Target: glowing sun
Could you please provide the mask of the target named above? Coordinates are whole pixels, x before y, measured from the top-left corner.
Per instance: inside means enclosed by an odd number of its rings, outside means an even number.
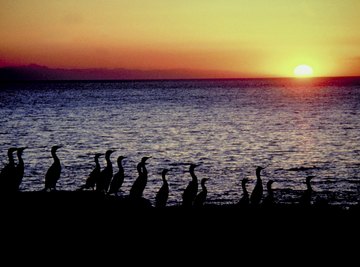
[[[295,67],[294,71],[294,75],[297,77],[311,77],[313,75],[313,71],[312,67],[311,67],[307,65],[300,65],[296,67]]]

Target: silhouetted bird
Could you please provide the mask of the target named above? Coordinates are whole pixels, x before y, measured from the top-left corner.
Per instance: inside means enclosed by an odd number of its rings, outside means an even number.
[[[137,168],[139,175],[138,177],[133,184],[130,190],[130,197],[133,198],[141,198],[143,194],[143,192],[146,186],[148,177],[148,173],[146,167],[146,162],[150,157],[143,157],[140,162],[139,164],[138,162]]]
[[[203,178],[201,181],[201,185],[202,191],[198,194],[196,196],[194,200],[194,205],[195,207],[199,207],[203,206],[206,200],[207,196],[207,192],[208,192],[206,187],[205,184],[206,181],[210,179],[206,178]]]
[[[107,150],[105,154],[105,159],[107,164],[103,170],[101,172],[99,178],[96,183],[96,191],[98,192],[105,193],[107,192],[113,176],[113,170],[112,163],[110,157],[113,152],[115,152],[115,150]]]
[[[114,175],[110,185],[110,188],[108,194],[112,194],[113,193],[117,194],[124,181],[124,169],[122,165],[122,160],[127,157],[121,156],[119,156],[117,160],[117,163],[119,171]]]
[[[169,192],[169,188],[168,183],[165,177],[169,170],[167,169],[163,169],[162,174],[162,179],[163,183],[161,187],[157,193],[155,199],[155,207],[165,207],[168,199]]]
[[[269,207],[273,206],[274,202],[274,195],[272,187],[273,181],[274,180],[269,180],[267,183],[267,194],[263,201],[264,208],[265,207]]]
[[[24,162],[22,158],[22,155],[23,151],[28,147],[20,147],[22,148],[18,148],[17,151],[18,163],[16,167],[16,178],[14,184],[14,191],[18,191],[22,182],[24,174]]]
[[[310,183],[312,178],[314,178],[314,176],[307,176],[306,179],[306,184],[307,188],[302,195],[300,199],[299,204],[304,207],[310,207],[311,203],[312,193],[313,191]]]
[[[11,190],[11,184],[14,183],[13,180],[16,179],[16,169],[13,154],[17,149],[18,148],[11,147],[13,148],[9,148],[7,153],[8,157],[8,162],[3,168],[0,173],[0,190],[4,192],[12,191]]]
[[[246,183],[250,180],[246,178],[243,178],[242,181],[242,185],[241,183],[242,187],[243,193],[242,197],[239,202],[238,205],[242,207],[245,207],[249,205],[249,200],[250,202],[249,195],[249,194],[246,188]]]
[[[198,191],[198,181],[197,177],[194,172],[194,169],[199,165],[191,164],[189,170],[190,174],[192,178],[192,181],[190,181],[184,192],[182,196],[182,205],[186,207],[191,207],[196,196]]]
[[[45,186],[44,191],[50,190],[56,190],[56,184],[61,174],[61,166],[60,161],[56,154],[56,151],[63,146],[53,146],[51,150],[51,154],[54,160],[53,164],[50,167],[46,173],[45,178]]]
[[[256,184],[254,188],[250,197],[250,201],[251,205],[258,205],[260,202],[262,198],[263,194],[263,188],[262,181],[260,175],[261,170],[265,169],[262,167],[257,167],[256,170],[256,175],[257,179]]]
[[[99,161],[99,157],[103,154],[99,153],[96,153],[94,157],[95,164],[95,168],[93,169],[86,180],[85,185],[83,185],[78,189],[81,190],[86,189],[90,189],[94,190],[96,184],[99,179],[100,173],[101,173],[101,169]]]

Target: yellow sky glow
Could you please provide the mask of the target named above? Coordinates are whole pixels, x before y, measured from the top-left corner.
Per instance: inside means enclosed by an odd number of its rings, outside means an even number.
[[[266,77],[293,76],[293,69],[300,64],[306,64],[314,68],[314,76],[339,76],[360,75],[360,1],[356,0],[299,0],[295,1],[289,0],[212,0],[180,1],[156,0],[152,1],[142,0],[123,1],[67,0],[58,1],[52,0],[13,0],[0,2],[0,66],[28,64],[34,63],[51,67],[74,68],[86,68],[91,67],[153,69],[195,69],[231,71],[245,77]]]

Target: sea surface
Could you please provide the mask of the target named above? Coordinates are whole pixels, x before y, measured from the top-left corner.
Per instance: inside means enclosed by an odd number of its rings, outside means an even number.
[[[190,163],[201,164],[196,169],[197,178],[211,178],[206,183],[208,190],[208,203],[223,204],[237,203],[242,195],[241,182],[242,178],[250,178],[246,189],[251,193],[256,181],[255,166],[267,167],[261,172],[266,196],[266,181],[273,180],[276,201],[280,203],[296,203],[306,187],[305,178],[309,175],[315,176],[312,181],[314,191],[313,202],[321,201],[344,207],[349,207],[359,202],[360,179],[360,78],[308,79],[267,79],[211,80],[129,81],[37,82],[0,83],[0,169],[7,163],[7,148],[12,147],[28,146],[23,155],[25,163],[25,172],[21,191],[36,191],[44,188],[44,176],[52,161],[50,150],[53,145],[64,145],[57,151],[62,165],[62,173],[57,186],[57,190],[75,190],[83,184],[94,166],[94,153],[103,153],[110,148],[117,151],[110,157],[117,172],[116,158],[121,155],[128,157],[123,162],[126,177],[119,196],[127,196],[131,186],[137,176],[136,165],[143,156],[152,156],[148,163],[149,179],[143,195],[152,202],[162,183],[161,172],[163,168],[171,169],[167,176],[170,187],[168,206],[181,204],[181,195],[191,178],[188,171]],[[105,166],[105,158],[101,157],[101,166]]]

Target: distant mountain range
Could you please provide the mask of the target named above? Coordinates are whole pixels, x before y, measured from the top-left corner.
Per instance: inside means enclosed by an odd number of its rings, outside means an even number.
[[[149,80],[158,79],[190,79],[213,78],[236,78],[240,77],[241,73],[223,71],[179,69],[163,70],[142,70],[118,68],[114,69],[97,68],[81,69],[73,69],[51,68],[34,64],[31,64],[26,66],[8,67],[4,67],[0,68],[0,81],[38,80],[144,80],[151,79]]]

